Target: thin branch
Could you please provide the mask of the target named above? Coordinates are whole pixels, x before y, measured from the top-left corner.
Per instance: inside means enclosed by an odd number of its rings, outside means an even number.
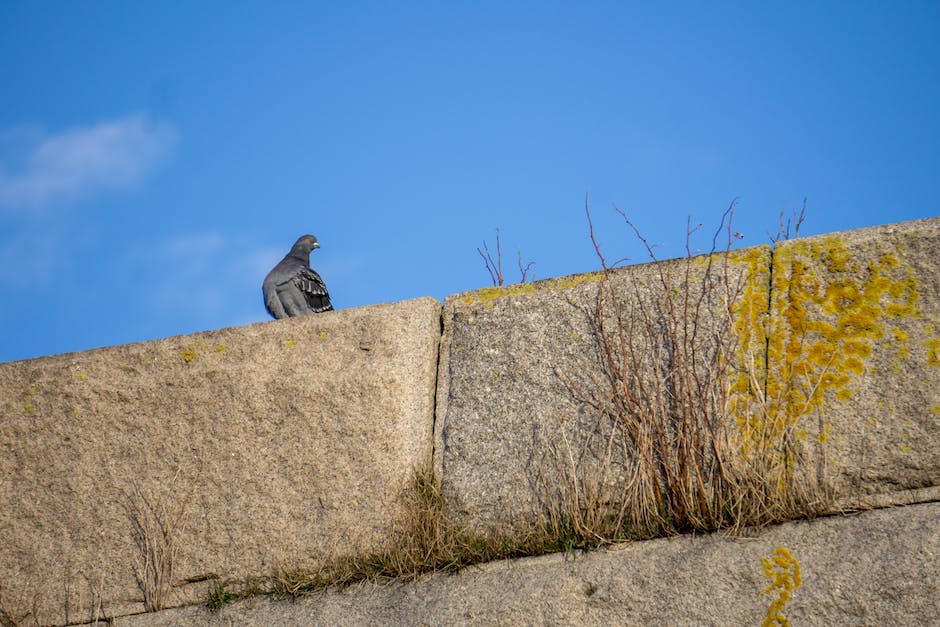
[[[494,260],[486,242],[484,240],[482,249],[477,248],[477,251],[483,260],[492,282],[493,286],[503,286],[504,282],[504,276],[502,267],[501,244],[499,229],[496,229],[496,259]],[[529,279],[529,273],[535,262],[531,261],[524,265],[523,264],[521,253],[521,247],[517,247],[517,262],[521,277],[519,282],[524,283]]]
[[[781,208],[779,215],[779,223],[777,235],[772,235],[768,234],[772,243],[799,238],[800,229],[805,219],[805,213],[808,199],[804,198],[800,211],[793,210],[791,217],[785,219],[785,209]],[[791,236],[791,226],[794,230]]]
[[[501,264],[501,249],[499,233],[499,229],[496,229],[496,244],[497,258],[494,262],[486,241],[483,242],[483,250],[477,248],[478,252],[483,259],[487,270],[489,273],[494,286],[503,286],[503,276]]]
[[[589,192],[585,192],[585,211],[588,223],[590,238],[595,250],[595,252],[601,264],[603,270],[606,274],[610,269],[602,252],[599,244],[595,236],[593,224],[589,208]]]
[[[527,279],[528,273],[533,265],[535,265],[534,261],[529,261],[524,267],[523,264],[521,254],[521,247],[517,247],[517,259],[518,267],[520,272],[521,278],[520,282],[525,283]]]

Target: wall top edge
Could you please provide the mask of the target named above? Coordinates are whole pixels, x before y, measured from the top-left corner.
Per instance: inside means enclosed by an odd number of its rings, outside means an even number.
[[[382,310],[406,308],[440,310],[441,302],[434,297],[425,296],[401,301],[364,305],[337,310],[314,315],[297,317],[280,320],[266,320],[245,324],[148,339],[122,344],[106,345],[82,350],[51,354],[20,360],[0,362],[0,366],[29,363],[53,358],[58,359],[78,358],[79,356],[122,348],[130,349],[149,344],[165,342],[183,343],[212,338],[219,334],[224,334],[245,332],[252,333],[282,328],[286,331],[290,329],[297,329],[316,324],[328,323],[334,325],[369,315],[381,315]]]
[[[584,283],[600,281],[603,277],[603,271],[599,269],[595,271],[558,276],[531,282],[481,288],[459,292],[445,296],[444,306],[457,306],[463,303],[486,301],[500,296],[530,294],[550,290],[566,289]],[[247,324],[144,340],[118,345],[108,345],[84,350],[52,354],[23,360],[0,362],[0,365],[35,361],[52,357],[61,358],[123,346],[131,346],[161,341],[181,341],[187,338],[201,338],[215,333],[249,329],[263,325],[284,325],[309,324],[312,315],[284,320],[265,320]],[[811,240],[821,238],[842,237],[854,239],[920,231],[940,231],[940,216],[813,235],[787,241]],[[376,313],[383,308],[424,304],[441,308],[441,302],[434,297],[426,296],[400,301],[365,305],[319,314],[321,321]],[[639,267],[680,262],[683,257],[637,263],[618,267],[611,270],[618,273]],[[750,251],[772,250],[770,243],[730,250],[733,255],[745,255]],[[711,253],[704,253],[693,258],[704,258],[714,254],[724,254],[723,249]],[[777,242],[781,245],[787,242]]]

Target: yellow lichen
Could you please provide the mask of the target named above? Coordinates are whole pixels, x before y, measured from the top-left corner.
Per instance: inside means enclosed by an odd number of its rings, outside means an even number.
[[[497,286],[481,289],[474,292],[463,299],[463,304],[468,304],[476,302],[483,303],[487,303],[506,296],[535,293],[537,290],[533,284],[527,283],[508,286]]]
[[[764,365],[765,326],[768,316],[767,281],[768,281],[767,258],[763,251],[757,247],[742,251],[734,251],[729,257],[730,262],[745,265],[747,279],[740,299],[733,305],[732,312],[734,316],[734,331],[738,341],[738,357],[741,362],[736,379],[732,382],[731,391],[732,395],[731,410],[735,416],[742,416],[748,412],[748,399],[759,392],[753,388],[755,383],[765,378]]]
[[[196,359],[199,355],[199,351],[194,344],[189,344],[181,353],[181,357],[186,363],[190,363]]]
[[[326,331],[320,331],[318,335],[319,339],[324,339],[328,337],[328,335]]]
[[[295,340],[290,339],[283,341],[283,345],[287,348],[293,348],[296,344]]]
[[[924,344],[927,350],[927,362],[929,366],[935,367],[940,365],[940,338],[934,337],[925,341]]]
[[[766,292],[750,278],[740,302],[735,309],[741,368],[731,388],[731,410],[741,430],[744,454],[783,455],[783,473],[789,474],[792,457],[782,452],[781,443],[794,433],[801,418],[822,410],[830,401],[848,401],[853,395],[853,382],[865,372],[875,344],[890,334],[899,360],[909,356],[907,331],[885,323],[892,318],[915,318],[919,316],[917,282],[898,254],[885,252],[863,267],[840,238],[832,236],[811,242],[793,241],[777,248],[773,260],[769,316]],[[766,367],[755,359],[754,346],[766,346]],[[826,428],[816,438],[822,444],[830,437]],[[749,266],[751,274],[760,270]]]
[[[604,272],[591,273],[576,275],[552,280],[547,283],[548,289],[567,289],[586,282],[598,282],[604,279]]]
[[[548,280],[537,283],[522,283],[506,286],[495,286],[478,290],[470,293],[461,300],[462,304],[483,303],[489,303],[503,297],[537,293],[542,290],[564,290],[586,282],[595,282],[602,281],[605,277],[604,272],[595,272]]]
[[[188,344],[184,350],[179,354],[186,363],[190,363],[197,359],[200,355],[200,354],[209,350],[209,346],[205,340],[198,340],[200,341]]]
[[[227,349],[226,345],[223,343],[218,343],[215,347],[215,353],[219,354],[224,353]]]
[[[762,573],[770,582],[763,591],[763,595],[777,597],[771,602],[761,627],[780,626],[789,626],[789,621],[782,613],[793,592],[802,585],[800,564],[787,548],[779,546],[771,556],[761,558]]]
[[[27,415],[31,415],[35,412],[34,397],[38,392],[38,386],[32,384],[29,388],[28,392],[24,395],[23,400],[24,413]]]
[[[83,372],[78,372],[76,376],[79,381],[85,381],[87,377],[86,376]]]

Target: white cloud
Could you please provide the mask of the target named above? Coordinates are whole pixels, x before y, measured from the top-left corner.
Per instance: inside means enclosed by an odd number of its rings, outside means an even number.
[[[18,160],[23,165],[14,171],[0,162],[0,206],[34,212],[58,203],[71,201],[101,191],[130,187],[141,182],[168,154],[176,144],[178,135],[175,129],[169,124],[157,122],[142,114],[134,114],[125,117],[38,138],[28,146]]]

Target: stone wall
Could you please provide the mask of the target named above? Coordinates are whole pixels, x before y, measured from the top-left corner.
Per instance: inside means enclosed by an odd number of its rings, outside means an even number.
[[[600,295],[610,316],[611,294],[619,300],[629,340],[623,344],[645,368],[656,369],[682,347],[661,346],[664,294],[675,293],[676,321],[699,329],[687,342],[704,356],[721,329],[736,343],[728,354],[752,365],[749,374],[767,389],[763,398],[742,398],[732,414],[743,422],[761,414],[758,402],[769,405],[756,432],[787,428],[793,438],[802,439],[808,470],[831,493],[830,513],[891,500],[893,492],[938,486],[940,476],[940,220],[930,219],[778,243],[774,251],[765,246],[689,260],[673,260],[613,270],[604,283],[602,274],[583,275],[453,295],[445,301],[435,432],[435,461],[453,516],[480,530],[502,529],[542,512],[560,488],[572,492],[593,481],[622,482],[618,477],[589,477],[606,457],[617,456],[623,445],[598,406],[610,392],[594,322]],[[705,359],[688,369],[703,377],[712,364]]]
[[[215,580],[246,580],[293,568],[312,569],[333,555],[376,551],[403,517],[403,496],[417,468],[431,457],[452,518],[479,531],[504,530],[541,514],[573,481],[620,486],[627,448],[609,414],[598,334],[615,317],[638,361],[651,369],[676,356],[662,343],[663,294],[673,294],[687,306],[670,319],[698,324],[687,346],[754,367],[732,387],[728,403],[737,429],[755,428],[751,416],[763,415],[759,429],[785,429],[803,453],[808,472],[827,489],[829,512],[938,500],[940,467],[940,218],[802,239],[721,254],[458,294],[441,303],[428,298],[0,365],[0,610],[5,618],[60,624],[141,613],[155,600],[170,607],[202,602]],[[662,599],[683,558],[655,558],[657,549],[628,548],[585,558],[571,580],[550,575],[560,555],[486,570],[493,573],[539,572],[571,592],[575,614],[545,610],[544,622],[602,619],[598,604],[624,609],[606,597],[622,597],[637,621],[693,622],[688,603]],[[459,592],[469,574],[458,579],[432,578],[442,600],[406,604],[397,619],[385,610],[360,615],[363,621],[508,622],[565,593],[548,585],[519,591],[503,613],[483,607],[486,591]],[[833,586],[862,591],[858,570],[838,567],[836,553],[808,552],[800,561],[819,575],[819,602],[829,608]],[[922,618],[938,608],[921,597],[938,586],[914,558],[879,577],[919,579],[919,586],[884,581]],[[809,548],[813,529],[836,529],[861,565],[878,561],[849,520],[804,528]],[[826,614],[805,589],[803,616],[898,622],[890,609]],[[709,596],[728,594],[728,615],[751,621],[758,605],[732,603],[738,579],[719,577]],[[735,543],[708,568],[736,570],[754,588],[753,555],[733,558]],[[660,563],[662,582],[637,575],[637,598],[609,580],[633,581],[637,560]],[[173,552],[174,578],[162,591],[159,567]],[[934,509],[910,509],[921,532]],[[465,614],[453,614],[447,600],[464,594]],[[686,539],[649,542],[669,553]],[[870,525],[901,525],[887,514],[877,514]],[[363,602],[338,594],[323,607]],[[802,525],[782,533],[799,547]],[[246,624],[270,622],[256,614],[232,619]],[[306,615],[315,623],[331,616],[326,608]],[[483,587],[514,589],[496,576]],[[936,550],[936,531],[917,541]],[[704,373],[710,365],[696,362],[689,372]],[[594,592],[578,596],[582,579]]]
[[[0,590],[3,611],[14,617],[30,614],[43,624],[75,622],[143,611],[145,595],[171,551],[177,551],[172,585],[159,602],[168,606],[203,601],[215,578],[249,579],[281,569],[312,568],[331,555],[377,550],[401,515],[402,492],[409,488],[415,468],[430,456],[435,369],[440,331],[440,304],[429,298],[25,361],[0,364]]]

